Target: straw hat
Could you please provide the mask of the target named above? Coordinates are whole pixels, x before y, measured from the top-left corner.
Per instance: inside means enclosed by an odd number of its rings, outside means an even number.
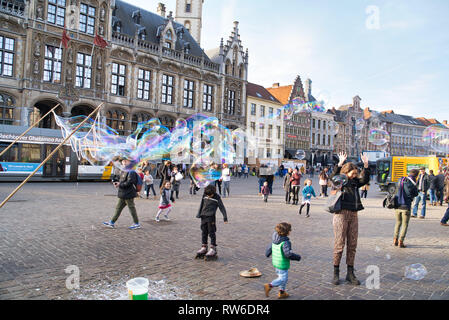
[[[254,278],[262,276],[262,274],[258,269],[254,267],[249,270],[240,272],[240,276],[242,277],[249,278]]]

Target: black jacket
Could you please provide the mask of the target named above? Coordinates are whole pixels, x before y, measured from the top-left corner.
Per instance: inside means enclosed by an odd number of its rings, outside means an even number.
[[[342,195],[341,202],[342,210],[357,211],[364,210],[361,200],[359,189],[360,188],[369,183],[370,179],[370,172],[369,168],[364,168],[361,175],[361,178],[356,178],[348,180],[347,184],[343,186],[342,191]],[[337,167],[332,174],[331,179],[336,176],[340,175],[341,167]]]
[[[288,237],[284,236],[280,236],[277,232],[275,232],[272,237],[272,243],[278,245],[284,241],[283,250],[284,255],[287,259],[299,261],[301,260],[301,256],[297,254],[293,253],[292,249],[291,248],[291,243]],[[270,243],[266,250],[266,257],[270,257],[272,253],[272,244]]]
[[[221,198],[218,194],[216,194],[211,198],[210,198],[206,196],[203,197],[197,216],[197,218],[202,218],[202,219],[206,218],[215,219],[217,209],[220,209],[221,213],[222,213],[224,218],[224,222],[228,221],[226,209],[225,208]]]
[[[432,174],[428,176],[429,183],[429,187],[432,191],[433,190],[437,189],[437,177],[434,175]]]
[[[404,195],[405,205],[400,206],[399,209],[407,210],[409,211],[411,210],[411,206],[414,199],[419,194],[418,191],[417,186],[411,181],[407,178],[404,181]],[[399,187],[398,190],[399,192]]]
[[[136,187],[138,182],[137,174],[134,170],[130,172],[122,172],[120,176],[120,182],[118,192],[118,198],[126,200],[133,199],[137,197],[137,191]]]
[[[439,190],[444,189],[445,185],[445,178],[444,174],[440,174],[436,176],[436,189]]]
[[[428,189],[429,191],[430,184],[429,177],[426,173],[423,178],[422,185],[422,190],[419,190],[419,182],[421,178],[421,174],[417,179],[417,183],[418,191],[421,192],[427,193]]]

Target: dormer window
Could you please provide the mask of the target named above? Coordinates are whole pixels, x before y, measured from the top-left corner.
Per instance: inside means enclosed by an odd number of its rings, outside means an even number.
[[[145,30],[145,28],[141,28],[139,31],[139,35],[138,36],[140,40],[147,40],[146,28]]]
[[[171,49],[172,49],[173,34],[172,34],[171,30],[168,30],[165,35],[164,40],[165,40],[164,43],[164,47]]]
[[[141,19],[141,15],[140,10],[136,10],[138,11],[134,11],[132,14],[132,18],[136,24],[140,24]]]
[[[117,23],[116,28],[116,32],[121,33],[121,24],[119,23]]]

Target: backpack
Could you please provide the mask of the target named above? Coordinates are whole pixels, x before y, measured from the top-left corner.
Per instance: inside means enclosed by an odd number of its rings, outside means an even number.
[[[142,190],[143,185],[143,181],[139,174],[136,173],[137,177],[137,182],[136,189],[137,193],[140,193]]]
[[[406,178],[402,178],[399,184],[400,184],[399,188],[398,189],[398,194],[395,194],[389,193],[383,202],[383,207],[389,209],[397,209],[401,207],[403,205],[405,205],[405,199],[403,194],[404,190],[404,183]]]

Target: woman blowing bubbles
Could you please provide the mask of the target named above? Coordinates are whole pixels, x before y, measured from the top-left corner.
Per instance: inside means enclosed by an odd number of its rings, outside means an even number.
[[[347,252],[346,256],[347,262],[347,275],[346,280],[354,285],[360,285],[360,281],[356,277],[354,273],[354,266],[358,236],[358,212],[364,209],[358,189],[369,183],[370,179],[369,163],[367,155],[360,155],[364,165],[364,168],[359,178],[359,168],[353,163],[345,163],[347,157],[346,153],[340,153],[338,166],[332,176],[332,178],[339,175],[344,175],[348,178],[347,183],[342,186],[341,206],[341,210],[334,214],[333,225],[335,239],[334,250],[334,272],[333,285],[339,285],[339,267],[345,245],[347,242]]]

